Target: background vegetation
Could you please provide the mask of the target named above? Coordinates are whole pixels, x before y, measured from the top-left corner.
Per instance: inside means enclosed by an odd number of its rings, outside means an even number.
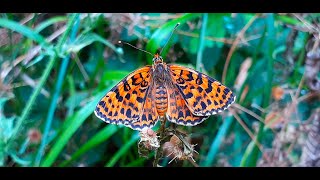
[[[153,154],[146,158],[140,157],[137,150],[138,132],[125,127],[107,124],[96,117],[93,112],[99,99],[120,80],[133,70],[153,62],[149,55],[128,46],[117,45],[118,40],[122,40],[153,53],[163,46],[176,23],[181,23],[162,55],[167,63],[176,63],[199,70],[222,82],[235,91],[237,96],[236,103],[223,113],[211,117],[199,126],[178,128],[191,135],[191,140],[199,154],[194,154],[195,164],[188,161],[174,161],[168,165],[170,158],[160,159],[160,166],[318,166],[320,153],[319,70],[320,65],[319,36],[319,14],[236,14],[232,13],[216,14],[160,14],[148,13],[124,14],[0,14],[0,166],[122,166],[152,166]]]

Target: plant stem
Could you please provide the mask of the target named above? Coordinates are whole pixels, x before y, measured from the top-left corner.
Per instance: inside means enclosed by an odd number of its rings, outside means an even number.
[[[49,132],[50,131],[53,118],[54,114],[57,104],[60,93],[61,88],[64,81],[67,68],[69,63],[70,55],[68,55],[63,59],[60,70],[58,76],[57,84],[56,84],[54,93],[49,109],[46,122],[42,140],[34,163],[35,166],[39,166],[39,165],[41,161],[42,157],[45,147],[47,144],[47,140]],[[72,42],[76,38],[76,34],[79,26],[80,19],[78,17],[80,16],[74,16],[71,20],[72,24],[76,23],[73,27],[70,39]]]

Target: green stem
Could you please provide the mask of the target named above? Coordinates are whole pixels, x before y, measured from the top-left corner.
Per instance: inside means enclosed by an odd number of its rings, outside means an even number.
[[[202,59],[204,46],[206,30],[208,19],[208,15],[209,14],[205,13],[203,15],[202,21],[202,25],[200,34],[199,45],[197,56],[196,68],[199,72],[200,70]]]
[[[219,148],[229,129],[230,128],[233,121],[233,116],[228,116],[223,123],[221,127],[220,127],[215,139],[212,143],[209,150],[208,154],[205,160],[200,163],[200,166],[211,166],[213,162],[215,157],[219,150]]]

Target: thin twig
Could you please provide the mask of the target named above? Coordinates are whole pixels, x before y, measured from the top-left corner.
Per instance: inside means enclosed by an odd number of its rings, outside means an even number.
[[[249,20],[249,21],[244,27],[238,34],[237,37],[234,41],[231,47],[227,56],[225,65],[224,66],[222,77],[222,83],[225,83],[225,80],[227,72],[228,67],[232,56],[234,51],[235,51],[235,49],[242,38],[243,38],[244,34],[246,31],[252,24],[258,16],[258,14],[256,14],[256,15]]]
[[[234,103],[233,106],[234,107],[245,112],[255,118],[261,122],[265,124],[264,119],[252,111],[236,103]]]
[[[72,54],[76,63],[78,67],[86,82],[88,82],[90,78],[89,77],[80,60],[77,54],[75,53]]]
[[[248,134],[250,137],[254,142],[257,146],[262,153],[263,151],[263,147],[257,140],[253,134],[246,125],[246,123],[245,125],[242,119],[241,119],[235,111],[231,110],[230,111],[233,115],[235,118],[244,129]]]

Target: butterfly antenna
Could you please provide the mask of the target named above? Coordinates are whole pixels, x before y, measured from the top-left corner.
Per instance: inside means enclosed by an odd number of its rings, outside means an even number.
[[[161,55],[162,52],[165,46],[166,46],[174,32],[180,24],[181,23],[177,23],[171,33],[167,41],[163,47],[159,54]]]
[[[118,41],[119,44],[125,44],[130,46],[136,49],[149,54],[153,57],[153,54],[149,52],[142,49],[138,48],[134,46],[129,43],[122,41]]]

